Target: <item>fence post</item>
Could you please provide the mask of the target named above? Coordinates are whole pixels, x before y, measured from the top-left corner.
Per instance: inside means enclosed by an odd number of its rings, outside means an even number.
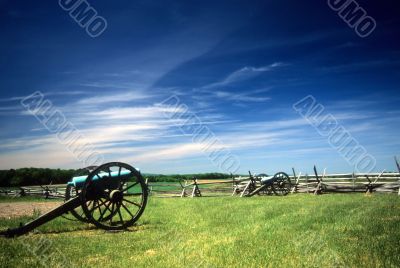
[[[297,185],[298,187],[298,183],[301,176],[301,172],[300,172],[298,177],[296,179],[296,173],[294,168],[292,168],[293,174],[293,179],[295,182],[295,183],[291,191],[292,195],[295,191],[296,193],[298,189]]]
[[[193,198],[194,197],[201,197],[202,195],[197,183],[197,178],[194,177],[193,180],[194,182],[193,189],[191,197]]]
[[[372,183],[372,182],[369,178],[367,174],[366,177],[369,183],[366,185],[366,194],[372,194],[373,192],[373,188],[374,190]]]
[[[399,174],[400,174],[400,166],[396,156],[394,157],[395,159],[396,164]],[[400,197],[400,175],[399,177],[399,190],[398,194]]]
[[[314,164],[314,171],[316,178],[317,182],[317,186],[315,190],[314,191],[314,195],[316,195],[321,194],[322,190],[321,192],[322,188],[322,178],[320,179],[317,172],[316,167]]]
[[[309,193],[309,183],[308,185],[309,177],[307,173],[306,174],[306,183],[307,193]]]
[[[186,179],[184,184],[183,186],[179,180],[179,182],[182,188],[181,197],[182,198],[187,196],[186,191],[187,182]]]

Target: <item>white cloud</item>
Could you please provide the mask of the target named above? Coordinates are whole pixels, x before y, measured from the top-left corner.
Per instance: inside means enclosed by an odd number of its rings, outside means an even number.
[[[92,116],[99,118],[103,120],[122,119],[152,119],[161,118],[165,119],[166,115],[170,114],[183,112],[182,108],[178,108],[162,106],[149,106],[145,107],[136,107],[112,108],[101,111],[93,112],[86,114]]]
[[[212,107],[212,104],[205,102],[206,99],[210,99],[215,100],[216,98],[220,99],[224,101],[238,103],[236,104],[247,102],[263,102],[271,100],[271,97],[263,96],[258,96],[257,94],[266,92],[270,90],[269,87],[268,89],[254,90],[247,91],[243,93],[238,93],[226,91],[218,90],[209,90],[203,89],[199,90],[195,90],[196,93],[202,93],[202,95],[194,95],[192,98],[196,100],[198,104],[200,102],[202,107]]]
[[[96,105],[110,103],[116,105],[117,105],[122,102],[128,102],[136,100],[141,100],[149,98],[153,97],[151,96],[153,95],[146,94],[140,91],[134,91],[136,92],[121,93],[117,94],[105,95],[99,95],[82,99],[77,102],[77,105]]]
[[[210,92],[210,94],[214,95],[219,98],[221,98],[227,101],[247,102],[262,102],[267,101],[271,99],[270,97],[264,97],[250,96],[251,92],[247,93],[238,94],[225,91],[217,91],[213,92]]]
[[[28,137],[24,137],[8,139],[3,139],[1,144],[0,145],[0,150],[27,150],[33,147],[47,146],[47,145],[55,143],[56,139],[57,138],[51,135],[43,135],[45,136]]]
[[[231,92],[224,90],[216,90],[219,88],[228,86],[254,78],[261,74],[272,70],[285,65],[285,64],[279,62],[268,65],[269,66],[257,67],[247,66],[233,72],[226,77],[220,81],[210,84],[204,86],[199,88],[193,89],[194,93],[199,93],[203,95],[197,96],[192,97],[201,101],[205,95],[210,97],[222,99],[226,101],[232,101],[237,103],[244,102],[263,102],[267,101],[271,99],[270,97],[262,96],[257,96],[257,94],[264,93],[270,90],[272,88],[268,88],[253,90],[248,90],[242,93]],[[203,104],[204,107],[204,101]]]
[[[42,144],[38,147],[32,148],[26,148],[22,151],[16,151],[0,152],[0,168],[3,169],[30,167],[62,168],[78,167],[82,167],[82,164],[62,145],[58,143],[53,143],[46,145]]]
[[[167,120],[169,114],[183,115],[184,110],[160,105],[138,105],[126,107],[128,101],[140,100],[144,99],[154,101],[153,96],[141,91],[133,91],[125,93],[101,95],[88,98],[81,96],[80,100],[61,107],[65,112],[66,117],[84,134],[84,138],[78,141],[77,145],[88,143],[93,144],[96,150],[104,155],[107,160],[128,160],[132,162],[147,163],[147,167],[158,167],[158,163],[164,163],[168,162],[170,166],[175,166],[177,171],[184,160],[188,163],[207,163],[213,166],[207,154],[203,152],[203,145],[192,143],[191,136],[183,135],[177,126],[183,120],[176,117],[172,120]],[[207,125],[224,123],[225,127],[215,126],[216,136],[221,142],[215,145],[214,149],[223,147],[235,153],[240,157],[242,152],[246,154],[264,152],[270,150],[275,156],[279,155],[283,157],[291,152],[295,155],[303,155],[312,154],[312,147],[318,152],[328,143],[315,132],[307,121],[293,113],[280,114],[283,118],[286,114],[286,120],[272,120],[268,118],[264,121],[252,122],[228,121],[226,115],[217,114],[214,110],[202,111],[199,116],[202,122]],[[81,165],[69,151],[56,139],[54,135],[47,134],[43,136],[17,137],[13,139],[3,139],[0,148],[0,159],[2,168],[12,168],[26,166],[77,167]],[[379,113],[367,113],[349,110],[341,111],[339,105],[335,105],[332,109],[328,106],[327,112],[332,112],[337,119],[352,123],[350,131],[362,132],[371,128],[377,123]],[[222,90],[214,90],[202,89],[197,97],[206,101],[208,97],[218,98],[234,102],[255,102],[268,101],[270,97],[260,96],[256,94],[264,93],[270,89],[262,89],[250,91],[243,93],[235,93]],[[255,68],[245,67],[227,78],[232,82],[241,77],[246,77],[246,73],[261,73],[277,66]],[[398,113],[379,120],[393,120],[393,124],[397,122]],[[11,107],[3,107],[0,111],[12,110]],[[40,134],[37,131],[25,134]],[[382,129],[389,124],[382,124]],[[195,159],[190,162],[189,158]]]
[[[61,96],[78,95],[83,95],[88,93],[81,91],[54,91],[52,92],[42,92],[43,95],[47,97],[52,96]],[[0,102],[11,102],[20,101],[30,95],[30,94],[25,95],[27,96],[17,96],[6,98],[2,98],[1,97]]]
[[[239,82],[241,82],[255,77],[259,75],[264,72],[272,71],[274,69],[285,65],[285,64],[278,62],[266,66],[260,67],[256,68],[258,67],[247,66],[233,72],[226,77],[222,80],[202,87],[202,89],[209,89],[218,87],[225,86]]]

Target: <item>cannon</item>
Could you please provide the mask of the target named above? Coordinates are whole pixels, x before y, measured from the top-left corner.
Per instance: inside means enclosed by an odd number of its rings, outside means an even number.
[[[257,191],[264,191],[268,194],[270,194],[274,193],[275,195],[279,195],[283,196],[288,194],[293,186],[289,176],[285,173],[283,172],[279,172],[274,175],[275,176],[265,177],[260,177],[261,187],[255,190]],[[258,192],[254,193],[250,193],[254,195]]]
[[[99,228],[106,230],[123,230],[133,225],[140,217],[144,211],[147,203],[148,193],[147,186],[141,174],[138,170],[127,164],[119,162],[110,162],[97,167],[86,176],[80,176],[72,178],[68,183],[65,198],[65,202],[60,206],[54,209],[34,220],[18,227],[14,229],[10,229],[0,232],[0,236],[13,237],[23,235],[48,222],[60,216],[70,213],[76,218],[81,221],[92,224]]]
[[[290,191],[293,186],[294,186],[291,181],[289,176],[283,172],[279,172],[272,176],[268,176],[264,174],[259,174],[261,175],[253,176],[249,171],[250,179],[246,184],[242,191],[241,196],[251,197],[257,194],[271,195],[273,194],[281,196],[287,195]],[[241,190],[237,187],[234,189],[234,193]]]

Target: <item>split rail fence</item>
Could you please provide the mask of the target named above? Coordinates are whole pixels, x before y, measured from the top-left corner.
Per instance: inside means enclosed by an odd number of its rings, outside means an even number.
[[[355,173],[333,174],[327,174],[326,169],[320,174],[315,166],[313,174],[307,174],[297,173],[293,167],[292,171],[292,175],[289,176],[291,182],[290,193],[310,193],[314,194],[329,193],[347,193],[362,192],[370,194],[375,193],[395,193],[400,195],[400,165],[395,157],[398,172],[387,172],[384,170],[379,173]],[[233,195],[246,196],[246,192],[250,186],[257,187],[261,186],[259,178],[267,175],[252,175],[249,171],[249,176],[245,176],[233,177],[229,180],[198,180],[194,178],[190,180],[176,182],[162,182],[150,183],[146,180],[150,195],[161,197],[197,197],[229,195]],[[47,198],[65,198],[66,185],[48,185],[46,186],[36,186],[13,188],[6,188],[0,189],[0,195],[11,196],[37,196]]]

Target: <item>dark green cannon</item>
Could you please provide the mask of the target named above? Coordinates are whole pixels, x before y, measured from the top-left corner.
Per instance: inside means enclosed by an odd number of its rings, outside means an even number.
[[[148,195],[147,185],[139,171],[127,164],[119,162],[111,162],[97,167],[86,176],[74,177],[67,185],[66,196],[64,204],[58,207],[34,220],[14,229],[10,229],[0,232],[0,236],[13,237],[25,234],[42,225],[60,216],[70,213],[81,221],[93,224],[99,228],[107,230],[122,230],[131,226],[139,219],[146,207]]]
[[[248,188],[247,194],[243,196],[253,196],[257,194],[265,194],[269,195],[273,194],[281,196],[287,195],[290,191],[293,186],[293,184],[290,179],[290,178],[285,172],[279,172],[272,176],[262,175],[254,176],[250,174],[250,180],[247,186]]]

